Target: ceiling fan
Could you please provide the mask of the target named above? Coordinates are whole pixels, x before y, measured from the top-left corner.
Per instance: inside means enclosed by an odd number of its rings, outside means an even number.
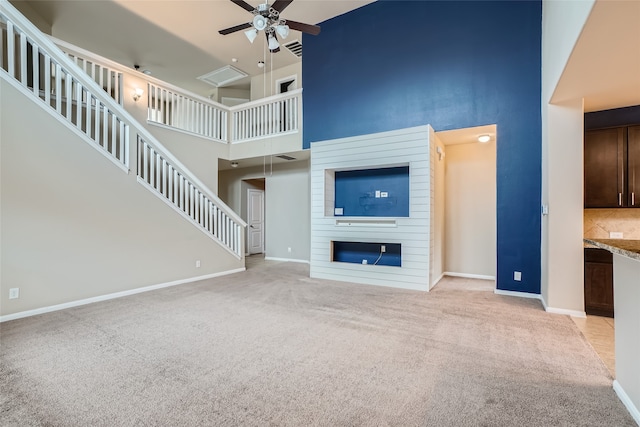
[[[244,33],[252,44],[260,31],[264,30],[270,52],[280,52],[280,45],[277,38],[277,34],[284,38],[288,37],[289,28],[313,35],[319,34],[321,29],[319,26],[284,19],[280,18],[280,13],[294,0],[276,0],[271,6],[267,3],[261,4],[255,8],[243,0],[230,0],[235,4],[252,13],[254,16],[251,22],[238,25],[218,31],[222,35],[227,35],[238,31],[250,29]]]

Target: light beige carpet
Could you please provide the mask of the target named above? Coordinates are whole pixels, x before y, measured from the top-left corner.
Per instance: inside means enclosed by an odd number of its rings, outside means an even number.
[[[538,301],[496,295],[484,288],[451,279],[427,293],[309,279],[307,265],[283,263],[266,263],[239,274],[4,323],[0,328],[0,424],[4,426],[281,426],[634,426],[634,422],[612,390],[610,374],[569,318],[545,313]]]

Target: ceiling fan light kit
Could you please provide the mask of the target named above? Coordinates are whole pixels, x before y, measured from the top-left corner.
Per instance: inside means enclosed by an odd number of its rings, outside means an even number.
[[[309,34],[316,35],[320,33],[320,27],[316,25],[307,24],[294,21],[288,21],[280,18],[280,13],[294,0],[276,0],[271,6],[267,3],[260,4],[255,8],[243,0],[230,0],[235,4],[252,13],[254,16],[250,23],[241,24],[219,31],[220,34],[227,35],[239,31],[249,29],[244,33],[251,43],[256,39],[259,31],[265,31],[269,50],[273,53],[281,51],[277,36],[285,38],[289,35],[290,29],[297,30]]]

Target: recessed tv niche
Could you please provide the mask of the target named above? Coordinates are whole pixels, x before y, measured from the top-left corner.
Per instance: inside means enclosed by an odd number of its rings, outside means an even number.
[[[390,167],[339,171],[335,171],[335,191],[334,216],[379,217],[409,217],[409,166],[400,166],[398,167]]]

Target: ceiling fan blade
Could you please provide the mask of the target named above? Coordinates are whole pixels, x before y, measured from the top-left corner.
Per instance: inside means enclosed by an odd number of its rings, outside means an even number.
[[[246,10],[250,12],[252,12],[256,9],[254,7],[242,0],[231,0],[232,2]]]
[[[271,7],[279,12],[281,12],[292,3],[293,0],[276,0],[272,5]]]
[[[287,19],[286,24],[292,29],[296,30],[313,35],[318,35],[321,30],[320,26],[302,23],[296,21],[292,21]]]
[[[243,23],[245,24],[236,25],[236,26],[225,29],[219,31],[219,34],[223,35],[227,35],[241,30],[247,29],[252,27],[252,23]]]

